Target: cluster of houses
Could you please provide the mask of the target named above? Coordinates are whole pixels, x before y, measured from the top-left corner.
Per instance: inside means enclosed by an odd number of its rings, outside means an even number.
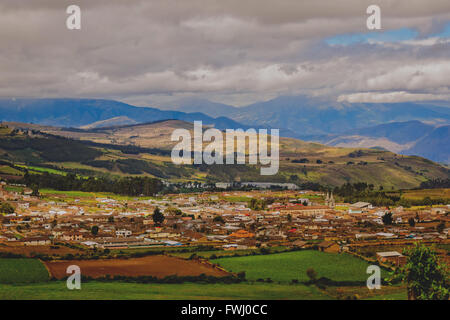
[[[130,248],[168,246],[212,246],[230,250],[281,245],[298,247],[315,246],[319,251],[338,252],[369,244],[421,241],[448,243],[449,227],[438,232],[435,225],[440,221],[449,222],[449,206],[426,208],[419,211],[406,210],[400,207],[393,210],[373,206],[369,203],[361,202],[350,204],[335,203],[333,195],[310,191],[287,190],[280,192],[265,190],[253,191],[205,192],[192,194],[174,194],[151,199],[139,198],[123,200],[119,198],[72,198],[61,195],[51,195],[41,198],[6,190],[4,184],[0,190],[0,201],[7,201],[15,207],[15,214],[0,214],[0,246],[16,245],[39,246],[57,243],[75,243],[83,246],[107,249],[114,248]],[[271,199],[265,208],[251,209],[249,203],[252,198],[260,201]],[[380,261],[393,261],[398,264],[403,259],[389,252],[379,256]],[[392,210],[394,221],[393,225],[383,225],[382,216]],[[160,223],[153,220],[153,212],[157,206],[164,215],[164,221]],[[412,217],[416,222],[412,227],[408,222]]]

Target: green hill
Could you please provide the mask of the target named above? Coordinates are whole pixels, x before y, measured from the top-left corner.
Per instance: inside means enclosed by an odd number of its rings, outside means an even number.
[[[24,166],[39,172],[39,168],[45,168],[91,176],[109,175],[122,176],[150,176],[175,181],[187,181],[192,180],[209,182],[228,181],[260,181],[269,182],[318,183],[322,185],[338,186],[348,182],[362,182],[396,189],[418,187],[421,182],[437,178],[446,179],[450,177],[449,169],[426,159],[413,156],[404,156],[382,150],[332,147],[290,138],[280,138],[280,168],[278,174],[271,176],[261,176],[258,165],[176,165],[172,163],[170,156],[171,149],[175,143],[170,141],[170,136],[174,129],[182,127],[192,131],[192,124],[181,121],[171,120],[154,123],[88,130],[59,128],[17,123],[6,123],[0,129],[0,163],[3,167],[4,174],[14,175],[14,171],[5,167],[21,170]]]

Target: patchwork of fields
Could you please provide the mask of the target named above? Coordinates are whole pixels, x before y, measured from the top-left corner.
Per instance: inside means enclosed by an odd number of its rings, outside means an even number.
[[[240,257],[229,257],[210,260],[214,263],[218,263],[227,270],[235,272],[245,271],[248,281],[237,284],[213,284],[193,283],[171,284],[147,284],[112,281],[102,282],[96,281],[82,282],[82,290],[68,290],[64,281],[49,281],[49,274],[43,263],[35,259],[0,259],[0,299],[296,299],[301,300],[330,299],[357,294],[362,298],[383,299],[406,299],[405,290],[401,287],[385,287],[379,291],[370,291],[363,285],[348,287],[331,287],[322,290],[313,285],[308,286],[301,283],[290,284],[291,280],[307,281],[306,270],[312,267],[320,277],[326,277],[335,281],[349,281],[362,282],[367,279],[366,269],[368,264],[362,260],[347,254],[336,254],[307,250],[263,255],[255,255]],[[132,276],[147,275],[162,277],[169,274],[188,275],[204,273],[217,276],[224,276],[225,272],[202,265],[197,262],[168,256],[149,256],[144,258],[53,262],[45,262],[54,277],[61,279],[65,277],[66,267],[71,264],[79,264],[83,274],[95,277],[110,274],[120,274]],[[271,278],[274,283],[260,282],[255,280]]]

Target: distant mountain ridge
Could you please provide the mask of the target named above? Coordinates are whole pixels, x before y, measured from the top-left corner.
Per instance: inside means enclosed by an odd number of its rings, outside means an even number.
[[[359,147],[364,148],[379,147],[406,155],[418,155],[439,162],[450,163],[450,125],[436,126],[414,120],[405,122],[394,122],[361,129],[356,129],[347,131],[342,134],[326,135],[319,137],[314,140],[331,146],[344,147]]]
[[[149,122],[161,120],[174,119],[192,122],[196,120],[203,121],[204,124],[213,125],[220,129],[246,128],[248,127],[226,117],[221,117],[217,119],[198,112],[194,113],[188,113],[177,111],[163,111],[155,108],[137,107],[120,102],[111,100],[97,99],[0,99],[0,120],[18,122],[33,123],[45,125],[69,127],[78,127],[87,126],[97,122],[106,121],[114,122],[113,119],[120,117],[126,117],[137,123]]]
[[[173,109],[182,110],[202,110],[206,115],[225,116],[238,122],[253,125],[267,126],[273,128],[278,128],[291,131],[290,137],[308,139],[315,135],[334,134],[341,134],[349,130],[370,127],[391,122],[404,122],[413,120],[424,121],[437,124],[450,124],[450,101],[422,102],[380,103],[352,103],[331,101],[320,98],[315,98],[303,96],[281,96],[271,100],[256,103],[238,108],[221,104],[217,104],[202,100],[191,100],[185,103],[179,100]]]
[[[271,100],[257,103],[239,108],[202,99],[191,98],[179,100],[172,105],[165,106],[166,109],[179,109],[185,111],[165,110],[148,107],[138,107],[112,100],[96,99],[0,99],[0,120],[66,127],[85,128],[98,128],[137,124],[171,119],[190,122],[201,120],[204,125],[211,125],[219,129],[280,128],[280,135],[310,141],[316,141],[333,146],[366,148],[379,147],[399,153],[420,155],[435,161],[449,163],[449,136],[446,127],[450,125],[450,103],[446,101],[426,102],[382,103],[351,103],[331,101],[303,96],[282,96]]]

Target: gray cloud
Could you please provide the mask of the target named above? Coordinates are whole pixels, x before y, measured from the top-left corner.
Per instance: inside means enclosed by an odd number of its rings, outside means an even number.
[[[352,32],[365,32],[366,7],[374,1],[268,1],[264,0],[228,1],[187,0],[143,1],[102,0],[76,1],[82,9],[82,31],[70,31],[65,28],[66,8],[72,1],[35,0],[31,1],[3,0],[0,4],[0,97],[94,97],[113,98],[145,105],[172,97],[194,95],[239,105],[281,94],[308,94],[335,97],[367,98],[367,92],[381,92],[388,99],[402,98],[445,97],[449,92],[449,42],[427,36],[441,30],[450,19],[450,2],[444,1],[403,0],[394,2],[387,0],[376,2],[382,8],[382,29],[416,28],[420,33],[420,39],[405,42],[360,44],[349,46],[329,46],[322,40],[335,35]]]

